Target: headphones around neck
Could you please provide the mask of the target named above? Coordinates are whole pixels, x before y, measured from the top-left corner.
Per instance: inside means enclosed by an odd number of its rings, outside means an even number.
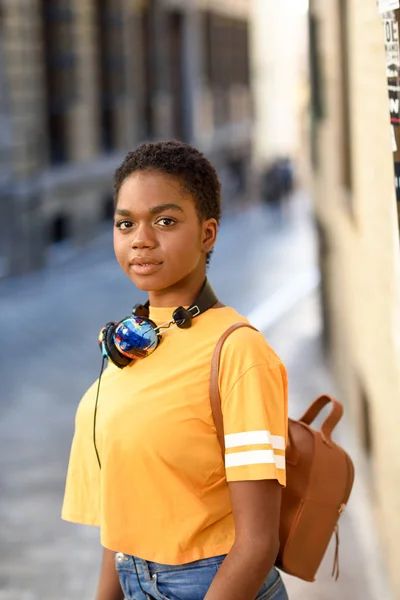
[[[187,309],[181,306],[175,309],[170,320],[158,327],[149,317],[149,302],[143,305],[139,304],[132,309],[132,316],[125,318],[118,323],[112,322],[107,323],[100,331],[98,341],[102,355],[109,360],[120,369],[124,368],[134,360],[147,357],[156,349],[161,339],[161,330],[176,327],[184,329],[190,327],[192,319],[204,312],[216,304],[218,300],[207,279],[206,279],[194,303]]]

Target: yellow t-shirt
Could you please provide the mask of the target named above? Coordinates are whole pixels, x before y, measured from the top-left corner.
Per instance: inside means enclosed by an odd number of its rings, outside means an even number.
[[[287,377],[283,364],[259,332],[243,327],[229,336],[222,350],[219,380],[226,444],[225,466],[223,461],[212,416],[209,394],[210,367],[213,350],[222,333],[232,324],[247,320],[230,307],[209,310],[194,319],[189,329],[174,329],[163,334],[162,341],[153,354],[120,370],[111,363],[102,375],[96,425],[96,440],[101,462],[100,471],[93,443],[93,421],[97,382],[85,394],[78,407],[66,485],[62,516],[66,520],[101,527],[101,542],[105,548],[165,564],[181,564],[229,552],[234,540],[234,526],[227,481],[275,479],[285,486],[285,450],[287,434]],[[150,317],[159,325],[171,318],[172,308],[152,308]]]

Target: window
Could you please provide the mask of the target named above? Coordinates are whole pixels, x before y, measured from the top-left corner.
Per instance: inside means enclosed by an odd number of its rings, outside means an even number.
[[[52,164],[62,163],[68,160],[68,148],[67,137],[68,125],[67,120],[68,114],[76,99],[77,81],[76,74],[77,68],[74,39],[74,16],[68,0],[41,0],[41,6],[43,29],[45,74],[47,91],[47,116],[50,160]]]
[[[206,80],[213,94],[214,122],[215,126],[219,126],[229,122],[229,96],[228,98],[231,64],[229,31],[226,25],[227,19],[219,15],[211,13],[206,13],[204,21],[205,34],[204,35],[204,42],[206,46],[205,66],[206,70]]]
[[[155,8],[153,0],[148,0],[141,9],[139,19],[140,48],[138,48],[139,62],[138,72],[140,76],[135,78],[135,85],[139,92],[139,99],[140,113],[142,117],[141,122],[141,137],[145,139],[150,139],[154,137],[155,133],[155,117],[154,98],[156,97],[157,85],[157,62],[155,54],[156,50],[154,40],[154,32],[156,29],[155,21],[156,17],[155,12]]]
[[[68,217],[64,214],[57,214],[49,224],[49,239],[50,243],[54,244],[58,244],[67,240],[70,236],[70,223]]]
[[[247,21],[227,17],[207,12],[204,16],[204,33],[203,37],[205,46],[205,78],[214,95],[214,121],[217,126],[222,125],[230,121],[232,117],[229,96],[233,85],[239,84],[249,87],[250,83],[249,29]]]
[[[189,141],[187,137],[186,117],[184,96],[183,53],[183,17],[181,13],[177,12],[170,12],[168,18],[169,61],[170,87],[173,107],[172,114],[172,120],[173,136],[184,141]]]
[[[231,20],[231,42],[232,64],[232,76],[234,82],[246,86],[250,86],[250,75],[249,30],[247,21],[235,20]]]
[[[99,60],[100,120],[101,140],[102,149],[106,152],[114,150],[117,146],[116,124],[115,113],[117,109],[117,103],[126,92],[125,79],[125,72],[126,64],[124,48],[123,14],[120,0],[97,0],[97,44]]]

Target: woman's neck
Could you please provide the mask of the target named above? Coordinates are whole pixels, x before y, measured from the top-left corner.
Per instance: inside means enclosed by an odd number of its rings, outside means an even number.
[[[180,281],[176,284],[160,291],[149,291],[149,298],[150,306],[162,308],[163,307],[191,306],[196,299],[203,285],[206,278],[205,272],[193,278],[187,278],[183,281]]]

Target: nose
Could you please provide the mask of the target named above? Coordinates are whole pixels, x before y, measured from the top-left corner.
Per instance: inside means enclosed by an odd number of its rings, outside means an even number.
[[[142,225],[138,225],[135,231],[135,235],[133,237],[131,245],[132,249],[136,249],[155,248],[156,242],[154,232],[152,228],[144,224],[140,224]]]

